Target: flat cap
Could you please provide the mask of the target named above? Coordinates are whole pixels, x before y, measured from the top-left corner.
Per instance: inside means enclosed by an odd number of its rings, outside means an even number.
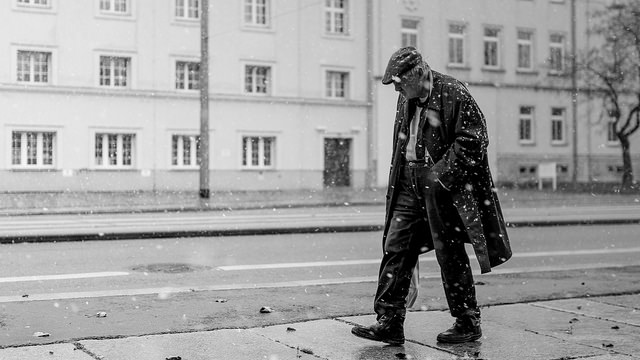
[[[389,61],[382,79],[382,83],[385,85],[392,83],[394,76],[400,76],[422,62],[422,57],[416,48],[410,46],[408,47],[404,47],[393,53]]]

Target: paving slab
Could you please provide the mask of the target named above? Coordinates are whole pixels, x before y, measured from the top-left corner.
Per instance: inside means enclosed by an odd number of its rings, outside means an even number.
[[[250,330],[287,346],[298,348],[304,348],[312,351],[313,355],[322,359],[339,360],[371,360],[404,359],[439,360],[456,359],[452,354],[419,344],[408,342],[401,346],[392,346],[355,337],[350,332],[353,325],[342,321],[328,319],[254,329]],[[374,316],[364,317],[374,321]]]
[[[584,360],[634,360],[639,359],[639,358],[626,355],[618,355],[620,354],[615,355],[611,354],[610,354],[600,356],[592,357]]]
[[[614,305],[605,303],[598,301],[588,301],[584,299],[565,299],[538,303],[533,305],[545,308],[568,312],[590,317],[603,319],[623,323],[629,325],[640,326],[640,311],[633,308],[626,307],[621,305]]]
[[[62,344],[58,344],[34,346],[30,346],[0,349],[0,359],[5,360],[40,360],[44,359],[49,360],[95,360],[93,357],[79,349],[78,350],[74,344],[67,343]]]
[[[250,331],[237,329],[239,330],[220,330],[205,332],[146,336],[107,340],[90,340],[80,342],[84,347],[98,358],[105,360],[154,360],[180,357],[185,360],[229,360],[264,359],[271,360],[294,359],[314,359],[314,357],[301,351],[273,341]]]
[[[521,329],[541,335],[545,335],[550,339],[563,340],[566,344],[581,345],[591,349],[602,351],[613,354],[619,354],[635,356],[640,353],[640,327],[614,322],[604,319],[598,319],[570,312],[538,306],[550,302],[512,305],[489,308],[483,312],[492,320],[499,323],[508,328]]]
[[[437,342],[436,338],[438,333],[450,327],[455,320],[447,312],[433,311],[425,312],[412,312],[408,314],[405,323],[405,337],[411,342],[454,354],[463,359],[514,359],[543,360],[594,356],[607,354],[606,351],[579,344],[573,343],[527,331],[524,327],[516,328],[505,327],[501,323],[493,321],[491,314],[483,314],[482,327],[484,336],[480,340],[470,343],[449,345]],[[370,324],[375,320],[373,316],[346,317],[344,320],[360,324]]]
[[[599,297],[592,300],[610,304],[615,305],[627,307],[633,309],[640,311],[640,294],[631,294],[627,295],[620,295]]]

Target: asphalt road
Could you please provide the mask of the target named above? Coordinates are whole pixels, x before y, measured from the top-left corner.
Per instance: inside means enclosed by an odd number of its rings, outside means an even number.
[[[0,346],[59,341],[72,339],[256,326],[300,320],[370,313],[380,255],[380,231],[371,232],[148,239],[109,241],[3,244],[0,253],[0,307]],[[479,298],[482,305],[567,297],[640,291],[640,246],[637,242],[640,224],[510,228],[515,257],[489,275],[477,276]],[[445,308],[436,261],[431,253],[421,257],[421,294],[415,308],[422,309]],[[270,306],[275,312],[264,315],[258,311],[263,306]],[[47,339],[32,336],[39,331],[51,334]]]

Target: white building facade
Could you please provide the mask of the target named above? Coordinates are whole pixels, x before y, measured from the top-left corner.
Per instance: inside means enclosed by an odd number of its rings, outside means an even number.
[[[619,181],[620,147],[607,136],[607,125],[597,121],[602,116],[597,102],[580,95],[577,108],[578,143],[574,149],[572,93],[563,58],[571,48],[571,0],[431,0],[395,1],[373,0],[245,0],[234,2],[210,0],[209,35],[210,177],[212,190],[319,189],[328,186],[379,187],[386,186],[390,151],[391,130],[397,95],[379,82],[390,54],[404,44],[416,45],[434,69],[454,75],[467,83],[489,120],[490,158],[497,182],[530,182],[541,162],[557,162],[561,181],[568,181],[576,162],[580,181]],[[0,33],[0,144],[0,191],[194,191],[199,188],[197,146],[200,130],[199,74],[201,0],[7,0],[0,5],[0,22],[6,30]],[[583,46],[590,1],[578,1],[578,43]],[[632,148],[636,169],[640,152],[639,136],[633,135]]]

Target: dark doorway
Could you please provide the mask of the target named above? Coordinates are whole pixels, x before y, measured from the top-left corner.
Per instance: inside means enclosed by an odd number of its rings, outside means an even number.
[[[325,187],[348,187],[351,185],[350,176],[350,159],[351,139],[337,138],[325,138],[324,143],[325,160],[324,169],[324,183]]]

